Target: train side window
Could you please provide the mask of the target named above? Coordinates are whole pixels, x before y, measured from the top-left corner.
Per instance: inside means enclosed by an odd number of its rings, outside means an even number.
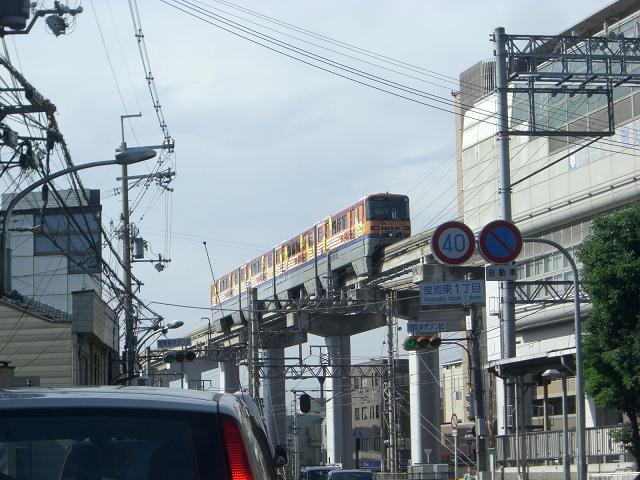
[[[269,268],[270,269],[273,265],[273,254],[269,254],[267,257],[267,268]]]
[[[313,233],[309,233],[307,236],[307,243],[308,247],[313,247],[314,245],[313,237]]]
[[[275,263],[277,264],[281,263],[281,259],[280,250],[279,248],[275,253]]]
[[[322,227],[318,227],[317,231],[318,233],[318,242],[322,242],[324,238],[324,228]]]

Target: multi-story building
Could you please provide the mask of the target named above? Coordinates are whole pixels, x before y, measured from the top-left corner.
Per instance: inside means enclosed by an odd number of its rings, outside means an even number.
[[[360,438],[359,462],[361,467],[377,470],[381,469],[381,462],[388,458],[389,444],[389,426],[384,423],[384,411],[391,408],[383,390],[383,379],[379,378],[364,377],[360,378],[353,376],[351,381],[352,387],[352,423],[355,438]],[[404,467],[408,463],[410,455],[409,396],[409,372],[408,359],[397,359],[395,382],[396,390],[397,432],[397,456],[399,465]],[[359,365],[373,365],[386,364],[386,360],[374,360]]]
[[[1,359],[14,368],[13,384],[22,385],[63,386],[108,384],[118,376],[119,329],[117,316],[102,299],[101,256],[101,210],[99,190],[90,190],[84,195],[73,190],[59,191],[60,201],[50,191],[48,200],[44,202],[42,192],[32,192],[19,201],[9,219],[9,232],[11,292],[0,300],[0,336],[3,340],[0,349]],[[4,212],[14,196],[6,194],[1,197]]]
[[[29,194],[19,201],[9,222],[12,257],[11,268],[12,288],[24,296],[71,314],[73,305],[71,292],[91,289],[100,295],[102,291],[101,274],[101,207],[99,190],[86,190],[86,197],[71,190],[59,191],[64,207],[60,206],[51,192],[45,206],[41,191]],[[12,194],[2,195],[3,211],[12,198]]]
[[[536,130],[567,131],[563,136],[512,135],[509,140],[511,181],[510,187],[512,218],[526,238],[542,237],[558,242],[573,255],[590,231],[593,217],[636,201],[640,198],[640,180],[637,147],[640,143],[640,91],[633,87],[613,86],[613,114],[616,133],[589,146],[584,145],[589,138],[569,136],[571,131],[586,130],[595,132],[607,129],[608,110],[604,96],[553,94],[549,92],[535,94],[536,116],[530,116],[527,93],[509,93],[509,129],[514,130],[531,130],[534,119]],[[501,336],[503,323],[499,316],[498,301],[501,295],[498,282],[487,282],[485,315],[484,319],[487,359],[492,371],[504,377],[509,376],[520,386],[515,397],[519,403],[505,404],[504,381],[494,376],[487,386],[490,430],[500,435],[512,434],[517,424],[520,430],[560,429],[561,381],[541,377],[543,372],[552,368],[562,371],[568,378],[570,426],[574,424],[575,408],[574,368],[575,344],[573,303],[519,305],[516,311],[515,337],[516,357],[504,360]],[[459,217],[476,232],[489,222],[501,217],[499,150],[496,133],[495,61],[489,60],[477,63],[460,75],[459,114],[457,129],[459,191],[458,195]],[[565,36],[598,36],[603,38],[638,37],[640,21],[640,4],[629,0],[619,0],[558,34]],[[560,252],[549,246],[538,243],[526,243],[517,261],[517,279],[530,281],[573,280],[570,265]],[[586,426],[595,429],[618,422],[620,416],[596,407],[591,399],[586,400]],[[498,449],[498,460],[513,453]],[[529,462],[547,462],[552,458],[529,458]],[[534,300],[542,300],[546,294],[543,289]],[[540,66],[554,72],[557,65]],[[582,307],[582,315],[588,315],[589,305]],[[530,286],[527,294],[533,294],[535,286]],[[601,453],[586,453],[593,458]]]

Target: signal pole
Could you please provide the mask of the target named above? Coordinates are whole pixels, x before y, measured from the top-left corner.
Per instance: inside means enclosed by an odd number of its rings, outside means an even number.
[[[482,360],[480,352],[480,337],[482,332],[479,313],[476,304],[471,304],[470,308],[471,326],[470,338],[472,346],[471,354],[473,377],[474,405],[476,429],[476,455],[478,476],[479,480],[484,480],[488,478],[486,453],[488,429],[484,409],[484,394],[482,382]]]

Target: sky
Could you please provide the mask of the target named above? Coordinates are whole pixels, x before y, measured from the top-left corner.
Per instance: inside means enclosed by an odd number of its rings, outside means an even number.
[[[544,1],[509,1],[325,0],[318,2],[284,0],[188,1],[70,0],[70,6],[81,4],[85,11],[77,16],[67,36],[53,37],[41,19],[29,35],[7,37],[8,56],[28,80],[57,106],[57,117],[76,164],[111,158],[121,141],[120,115],[142,112],[143,116],[124,124],[127,145],[154,145],[162,141],[133,32],[130,5],[137,7],[155,83],[167,125],[176,143],[173,194],[155,187],[131,190],[133,199],[145,193],[131,216],[154,255],[168,256],[172,261],[161,274],[149,263],[136,264],[134,272],[144,283],[139,294],[164,318],[186,322],[176,337],[202,325],[207,312],[211,274],[204,246],[206,240],[215,276],[224,274],[368,194],[380,192],[407,193],[410,197],[414,233],[455,216],[455,119],[449,106],[459,73],[478,61],[492,58],[491,32],[500,25],[509,33],[556,34],[607,5],[607,1],[586,0]],[[358,84],[275,52],[193,17],[198,7],[330,59],[403,85],[406,90],[394,92],[432,105],[425,105]],[[86,187],[103,190],[103,224],[119,220],[121,196],[113,194],[119,170],[115,167],[81,174]],[[352,337],[353,359],[365,359],[381,355],[383,330]],[[149,165],[131,166],[130,174],[147,173]],[[277,24],[235,7],[239,6],[284,23]],[[415,89],[437,97],[414,96]],[[37,2],[50,8],[54,1]],[[176,308],[154,302],[182,305]],[[363,49],[378,56],[365,55]]]

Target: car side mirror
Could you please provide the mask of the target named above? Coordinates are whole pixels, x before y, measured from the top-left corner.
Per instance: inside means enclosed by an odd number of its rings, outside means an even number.
[[[288,462],[287,456],[287,452],[286,448],[282,445],[277,445],[274,449],[274,463],[276,467],[281,467],[287,464]]]

